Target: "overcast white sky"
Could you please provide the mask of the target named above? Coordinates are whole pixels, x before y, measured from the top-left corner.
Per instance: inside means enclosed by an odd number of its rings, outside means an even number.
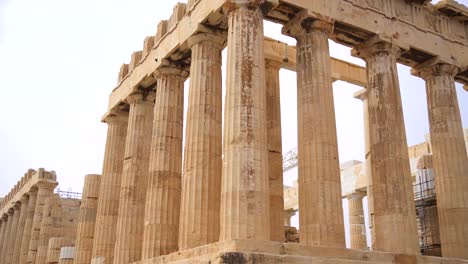
[[[177,0],[98,0],[0,0],[0,88],[2,101],[0,107],[0,196],[4,196],[28,169],[43,167],[57,172],[61,189],[81,192],[84,174],[101,173],[107,126],[99,121],[107,108],[108,96],[115,86],[120,64],[129,62],[131,52],[142,49],[144,37],[155,34],[158,22],[169,17]],[[340,162],[351,160],[364,160],[362,102],[352,98],[352,94],[362,88],[342,82],[335,82],[334,90],[340,157]],[[410,75],[408,67],[398,65],[408,143],[412,145],[424,141],[424,135],[429,132],[424,81]],[[282,124],[283,130],[283,152],[297,146],[296,89],[295,73],[282,69],[281,75]],[[330,50],[332,56],[365,66],[362,60],[351,57],[349,49],[331,42]],[[468,93],[457,83],[458,96],[464,128],[468,126]],[[295,46],[295,40],[280,34],[281,26],[270,23],[265,23],[265,34]],[[286,175],[285,183],[291,184],[298,172],[292,171]],[[463,4],[468,5],[468,0],[459,0]]]

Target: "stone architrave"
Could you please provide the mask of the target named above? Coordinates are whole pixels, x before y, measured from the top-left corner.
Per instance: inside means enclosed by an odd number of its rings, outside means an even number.
[[[297,76],[298,90],[297,94],[298,128],[298,157],[299,207],[300,243],[313,246],[345,247],[345,239],[342,204],[340,171],[338,155],[338,147],[330,61],[328,37],[333,32],[333,24],[324,21],[311,19],[305,13],[301,13],[283,28],[283,33],[295,37],[297,41]]]
[[[114,249],[117,229],[117,223],[120,195],[123,167],[128,121],[128,113],[121,112],[105,118],[104,122],[108,124],[107,138],[104,157],[102,176],[100,186],[93,245],[92,256],[92,263],[113,263]]]
[[[180,250],[217,242],[219,238],[219,217],[222,167],[222,83],[221,64],[222,60],[221,52],[226,38],[212,33],[201,33],[190,38],[189,42],[192,52],[190,75],[190,83],[187,118],[182,186],[181,211],[179,229],[179,238],[178,245]]]
[[[153,92],[148,91],[148,93],[138,93],[130,96],[126,99],[130,106],[127,134],[122,176],[119,207],[116,232],[116,239],[114,251],[114,264],[125,264],[135,262],[141,260],[145,207],[146,193],[148,181],[148,174],[150,146],[152,128],[154,101],[154,96]]]
[[[252,1],[232,1],[228,14],[228,47],[226,91],[224,117],[224,132],[222,180],[221,195],[220,232],[220,241],[236,239],[270,240],[270,232],[268,158],[265,70],[263,20],[263,16],[259,7]]]
[[[389,41],[375,37],[353,49],[353,54],[364,59],[367,64],[367,73],[368,83],[367,88],[369,151],[369,155],[365,158],[372,180],[368,191],[369,213],[372,241],[371,250],[409,254],[419,254],[419,249],[414,200],[406,136],[396,61],[401,51],[400,49]]]
[[[281,62],[267,59],[265,63],[266,93],[267,136],[268,152],[268,166],[270,205],[270,240],[281,242],[285,241],[284,224],[284,199],[283,182],[282,151],[281,124],[280,86],[280,76]]]
[[[145,212],[142,259],[148,259],[178,251],[178,234],[181,196],[182,145],[184,92],[184,81],[187,76],[187,71],[171,66],[166,66],[156,71],[157,86],[152,135],[148,185]]]
[[[413,69],[413,74],[418,75],[426,81],[426,90],[428,106],[430,133],[430,140],[432,149],[438,212],[441,243],[443,257],[468,259],[468,160],[460,112],[454,78],[460,69],[451,65],[434,61],[427,62]]]

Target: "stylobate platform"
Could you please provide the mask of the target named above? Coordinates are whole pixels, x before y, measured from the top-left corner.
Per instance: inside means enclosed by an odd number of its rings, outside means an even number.
[[[242,264],[247,263],[251,264],[272,263],[276,264],[281,263],[310,263],[351,264],[366,263],[411,264],[457,264],[468,263],[468,260],[442,258],[425,256],[420,256],[369,251],[345,249],[341,248],[307,246],[296,243],[282,243],[267,241],[245,240],[234,240],[215,243],[191,249],[181,251],[149,260],[140,261],[135,263],[142,264],[164,264],[168,263],[187,264],[197,263],[210,264]]]

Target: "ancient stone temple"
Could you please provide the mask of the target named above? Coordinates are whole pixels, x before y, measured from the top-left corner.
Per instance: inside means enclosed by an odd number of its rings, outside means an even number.
[[[59,257],[57,253],[61,247],[66,245],[71,246],[75,245],[80,203],[80,199],[72,192],[53,191],[58,184],[56,175],[54,171],[47,171],[43,169],[35,170],[30,169],[0,202],[0,213],[1,217],[0,228],[0,263],[10,264],[23,263],[35,263],[39,264],[52,263],[58,263]]]
[[[171,16],[158,24],[156,35],[144,38],[142,51],[133,52],[129,63],[121,65],[117,85],[110,94],[108,110],[101,119],[108,127],[102,175],[87,175],[79,212],[79,221],[71,243],[62,238],[63,202],[52,192],[57,183],[54,174],[42,170],[28,173],[0,204],[0,263],[91,263],[95,264],[164,263],[468,263],[468,159],[455,86],[456,81],[468,86],[468,8],[453,0],[444,0],[435,5],[426,0],[190,0],[176,5]],[[343,169],[338,160],[338,147],[332,83],[339,79],[365,88],[355,96],[363,101],[365,128],[366,158],[364,187],[343,195]],[[410,154],[407,144],[397,68],[397,62],[412,67],[412,73],[426,82],[430,132],[430,156],[417,162],[418,178],[433,183],[436,202],[424,204],[426,211],[417,211],[422,201],[415,199]],[[283,184],[279,72],[282,68],[297,72],[298,149],[296,154],[298,167],[297,208],[286,212],[284,193],[293,192],[291,188],[283,190]],[[437,222],[437,233],[428,243],[440,245],[439,257],[421,255],[420,229],[427,227],[426,218]],[[366,61],[366,68],[329,57],[329,39],[353,49],[352,54]],[[292,46],[264,37],[264,20],[282,24],[282,33],[297,40],[297,46]],[[368,250],[363,235],[363,198],[367,194],[372,244]],[[342,202],[343,196],[349,200],[351,249],[346,249]],[[299,230],[285,228],[296,209],[299,210]],[[227,48],[226,84],[222,83],[222,53]],[[189,79],[189,97],[184,99],[184,82]],[[184,103],[188,105],[187,119],[183,117]],[[429,190],[419,188],[420,193],[429,194]],[[226,92],[223,106],[222,89]]]
[[[416,210],[396,63],[412,66],[413,74],[426,80],[442,256],[446,258],[468,258],[468,228],[467,181],[468,163],[454,83],[458,81],[466,85],[468,81],[468,54],[467,7],[453,1],[443,1],[434,6],[426,1],[383,1],[215,0],[196,0],[183,4],[177,4],[171,17],[159,23],[156,35],[145,38],[142,51],[133,52],[130,63],[122,65],[117,86],[110,96],[109,109],[102,119],[109,126],[101,188],[97,212],[92,263],[137,263],[206,262],[216,263],[327,262],[438,263],[440,259],[420,256]],[[340,171],[332,89],[333,80],[344,80],[366,88],[359,97],[364,101],[367,175],[366,187],[370,209],[372,244],[370,251],[345,250]],[[284,243],[284,217],[281,163],[281,132],[279,86],[279,71],[283,67],[297,72],[298,106],[298,199],[300,244]],[[353,54],[367,62],[366,70],[329,57],[328,39],[353,48]],[[296,39],[297,47],[291,47],[264,37],[263,20],[283,24],[283,33]],[[347,196],[352,210],[352,233],[361,234],[362,192]],[[222,106],[221,51],[227,48],[226,97]],[[189,98],[183,98],[183,82],[190,77]],[[363,248],[363,237],[355,237],[352,248]],[[183,119],[183,104],[188,103],[187,120]],[[187,128],[184,146],[182,135],[184,121]],[[463,261],[446,259],[452,264]]]

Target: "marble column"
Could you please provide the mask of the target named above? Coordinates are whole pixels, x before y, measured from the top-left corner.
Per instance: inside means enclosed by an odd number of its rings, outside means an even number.
[[[114,249],[116,237],[116,232],[119,204],[123,167],[126,137],[127,135],[128,117],[128,113],[121,112],[105,118],[104,122],[108,124],[107,138],[104,157],[102,176],[100,186],[94,237],[91,263],[113,263]]]
[[[270,60],[265,60],[266,96],[267,135],[268,153],[268,166],[270,205],[270,240],[280,242],[284,242],[284,207],[282,153],[281,122],[280,89],[280,71],[282,62]]]
[[[10,236],[12,228],[12,225],[14,221],[13,218],[14,209],[10,208],[7,213],[7,220],[6,218],[7,223],[5,233],[5,239],[4,237],[3,242],[0,246],[2,247],[1,258],[2,262],[3,262],[7,263],[8,255],[8,251],[10,247],[11,249],[11,243]]]
[[[5,213],[3,216],[2,214],[0,221],[1,221],[0,232],[0,258],[3,258],[2,252],[2,248],[5,242],[4,243],[5,237],[5,232],[7,228],[7,216]]]
[[[221,199],[220,224],[220,240],[245,239],[270,240],[270,218],[268,164],[268,158],[265,69],[263,21],[263,16],[259,7],[254,4],[242,4],[247,1],[233,1],[228,12],[228,47],[226,90],[224,117],[224,133]]]
[[[363,198],[365,195],[365,193],[361,191],[357,191],[353,193],[346,196],[348,203],[349,213],[350,235],[350,249],[367,249],[367,245],[365,223],[364,217],[363,202]]]
[[[460,112],[455,85],[454,76],[460,71],[456,66],[430,61],[413,69],[413,73],[423,78],[426,82],[426,88],[430,129],[430,139],[432,148],[438,211],[442,252],[443,257],[468,259],[468,194],[467,190],[468,184],[468,161]]]
[[[282,29],[285,34],[295,37],[297,41],[297,80],[298,90],[297,95],[298,129],[298,157],[299,207],[300,243],[313,246],[345,247],[345,235],[344,230],[338,149],[330,60],[328,38],[333,29],[333,24],[318,20],[312,20],[305,15],[300,14]]]
[[[27,263],[36,263],[36,258],[38,246],[40,231],[42,222],[43,214],[45,203],[47,198],[53,195],[53,189],[57,186],[57,182],[48,181],[44,180],[45,181],[39,181],[36,186],[38,189],[35,208],[34,215],[32,223],[32,227],[28,251]]]
[[[13,215],[11,229],[9,235],[9,239],[7,249],[8,247],[7,252],[5,255],[6,259],[6,263],[16,263],[13,260],[15,248],[14,247],[16,240],[17,232],[17,228],[19,223],[21,212],[22,205],[20,202],[16,202],[13,208],[14,208],[14,213]]]
[[[190,74],[190,87],[189,92],[183,173],[182,186],[181,211],[179,229],[179,238],[178,245],[180,250],[217,242],[219,238],[219,218],[222,164],[222,95],[221,52],[225,41],[224,37],[213,34],[204,33],[192,37],[188,40],[192,51]]]
[[[365,157],[366,157],[370,154],[369,139],[369,119],[368,108],[367,91],[366,89],[362,89],[357,92],[353,95],[354,97],[355,98],[361,100],[363,103],[363,113],[364,133],[365,153]],[[371,180],[371,178],[367,172],[366,170],[366,177],[368,181],[368,185],[369,184],[369,180]]]
[[[19,260],[23,235],[25,228],[26,215],[27,215],[29,200],[29,195],[25,195],[20,198],[21,208],[18,223],[16,228],[16,232],[14,246],[13,256],[11,260],[12,263],[19,263]]]
[[[47,256],[48,249],[49,239],[53,237],[61,237],[62,217],[62,210],[61,199],[58,194],[53,194],[47,198],[44,207],[43,212],[42,223],[40,229],[37,251],[35,262],[35,264],[45,264]]]
[[[357,99],[361,100],[363,103],[363,115],[364,131],[365,153],[366,163],[362,165],[365,166],[365,175],[367,183],[366,192],[369,201],[369,200],[373,201],[373,195],[371,190],[373,189],[372,185],[371,168],[372,167],[370,164],[373,160],[368,159],[370,154],[369,131],[369,118],[368,109],[367,90],[363,89],[356,92],[353,96]],[[371,217],[369,213],[374,212],[373,206],[373,202],[368,202],[369,222],[369,229],[373,230],[373,220],[372,222],[373,217]],[[367,244],[366,247],[367,249]]]
[[[98,201],[101,177],[101,175],[90,174],[85,176],[84,185],[80,210],[79,222],[78,223],[76,241],[75,255],[74,264],[89,264],[91,261],[96,217],[96,213]]]
[[[36,187],[34,187],[28,192],[29,198],[28,206],[27,208],[25,220],[24,230],[23,232],[19,258],[18,263],[23,264],[27,262],[28,252],[29,246],[29,242],[31,238],[32,225],[34,216],[35,209],[37,201],[37,192],[38,192]]]
[[[60,237],[54,237],[56,238],[51,238],[49,241],[47,257],[47,263],[50,264],[57,264],[59,261],[60,257],[60,253],[61,247],[67,246],[71,246],[75,244],[75,241],[68,238]],[[89,264],[89,263],[90,262],[86,263]]]
[[[156,71],[157,84],[156,99],[154,107],[154,117],[152,134],[148,184],[145,214],[143,242],[143,254],[142,259],[149,259],[177,251],[178,245],[178,233],[181,197],[182,143],[183,125],[184,81],[187,76],[187,72],[171,66],[164,66]]]
[[[114,264],[126,264],[141,260],[145,208],[146,192],[148,181],[148,174],[150,147],[153,117],[154,99],[154,94],[150,92],[148,93],[139,93],[131,95],[127,98],[130,108],[128,123],[126,144],[125,149],[118,215],[116,233],[116,239],[114,251]]]
[[[372,243],[372,250],[390,252],[410,254],[419,254],[419,250],[412,182],[400,92],[396,62],[401,49],[386,41],[375,37],[353,49],[353,54],[364,59],[367,64],[367,76],[368,80],[367,91],[369,144],[370,154],[366,157],[366,162],[369,166],[372,183],[368,191],[369,211],[371,225]]]

